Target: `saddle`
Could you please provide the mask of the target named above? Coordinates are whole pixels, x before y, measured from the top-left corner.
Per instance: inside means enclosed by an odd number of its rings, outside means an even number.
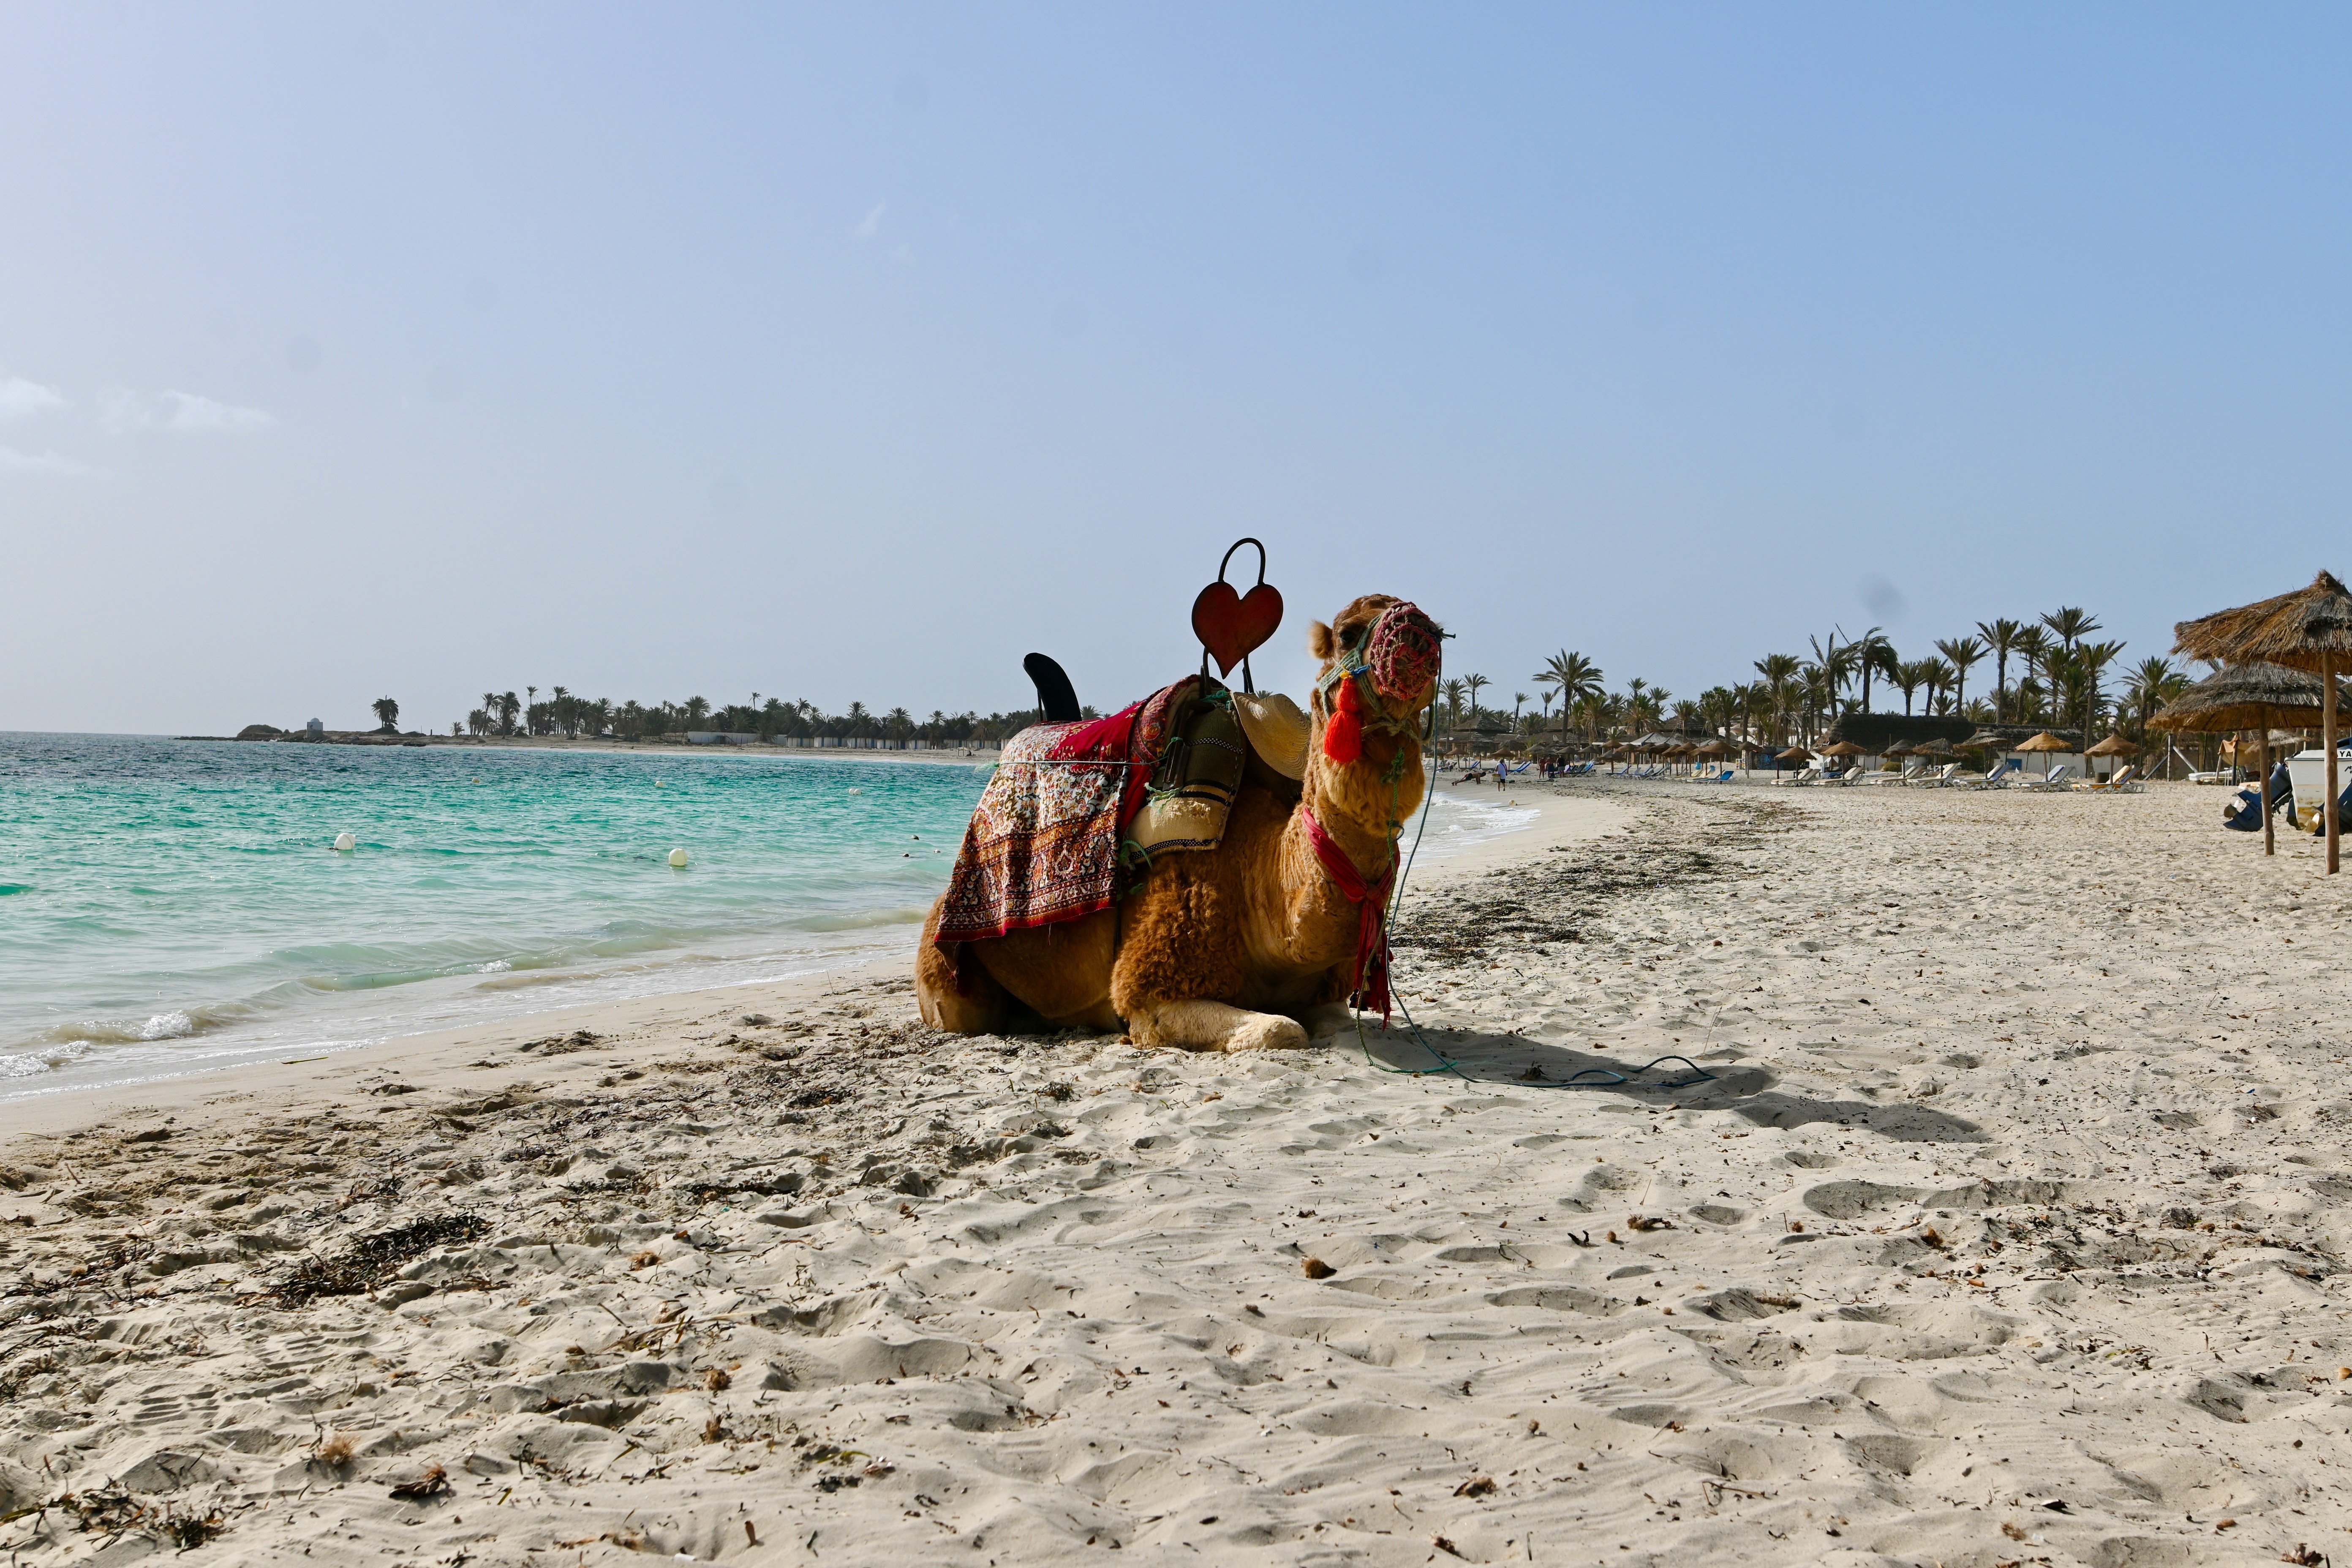
[[[1234,801],[1245,779],[1261,784],[1287,804],[1301,796],[1308,731],[1307,719],[1287,697],[1198,685],[1171,725],[1168,742],[1151,773],[1144,803],[1129,826],[1125,848],[1147,859],[1159,854],[1215,848],[1221,842]]]

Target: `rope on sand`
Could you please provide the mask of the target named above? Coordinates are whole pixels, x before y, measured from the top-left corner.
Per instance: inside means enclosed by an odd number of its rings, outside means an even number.
[[[1514,1080],[1528,1087],[1553,1089],[1628,1088],[1638,1090],[1679,1089],[1718,1079],[1685,1056],[1670,1055],[1657,1058],[1629,1073],[1604,1067],[1588,1068],[1558,1081],[1540,1077],[1540,1068],[1530,1067],[1532,1076]],[[1422,1077],[1449,1074],[1472,1083],[1494,1081],[1475,1079],[1462,1071],[1457,1060],[1447,1057],[1428,1041],[1391,979],[1391,995],[1404,1020],[1404,1033],[1438,1065],[1423,1068],[1389,1067],[1370,1056],[1362,1010],[1351,1007],[1360,1047],[1367,1065],[1384,1074]],[[1434,791],[1425,788],[1423,807],[1417,824],[1412,846],[1398,871],[1392,899],[1382,925],[1381,939],[1384,943],[1401,909],[1404,887],[1424,832]],[[1639,1076],[1671,1061],[1689,1068],[1689,1075],[1654,1082],[1638,1082]]]

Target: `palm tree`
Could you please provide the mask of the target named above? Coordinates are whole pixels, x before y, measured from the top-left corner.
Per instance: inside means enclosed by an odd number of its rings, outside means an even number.
[[[2186,674],[2176,669],[2165,657],[2149,657],[2137,663],[2126,677],[2123,694],[2126,701],[2137,711],[2137,731],[2144,741],[2149,718],[2156,710],[2169,701],[2190,684]]]
[[[2045,662],[2053,648],[2050,635],[2038,625],[2026,625],[2021,628],[2013,643],[2013,650],[2024,664],[2025,673],[2020,680],[2021,693],[2026,683],[2045,672]]]
[[[1529,700],[1528,693],[1517,692],[1514,696],[1514,710],[1512,720],[1512,733],[1518,733],[1520,710],[1526,701]]]
[[[1982,658],[1987,651],[1985,645],[1975,637],[1964,636],[1958,638],[1942,639],[1934,645],[1937,650],[1949,665],[1954,676],[1954,709],[1965,705],[1965,684],[1969,668]]]
[[[1467,689],[1465,682],[1461,678],[1449,678],[1443,683],[1442,691],[1447,704],[1449,719],[1448,729],[1459,729]]]
[[[520,700],[513,691],[509,690],[496,698],[500,720],[500,733],[508,735],[515,734],[518,727],[518,717],[523,710]]]
[[[1474,724],[1478,711],[1477,695],[1480,690],[1493,682],[1482,675],[1473,673],[1464,677],[1464,685],[1468,695],[1470,715]]]
[[[1546,667],[1531,679],[1553,690],[1560,706],[1560,733],[1565,740],[1570,709],[1602,690],[1602,671],[1580,653],[1563,649],[1548,658]]]
[[[526,705],[524,709],[526,732],[536,732],[532,723],[532,711],[536,707],[536,685],[526,685]]]
[[[1895,657],[1893,646],[1881,628],[1874,626],[1847,645],[1852,650],[1862,688],[1862,708],[1865,713],[1871,711],[1871,683],[1874,673],[1889,674]]]
[[[1828,710],[1831,720],[1834,721],[1838,716],[1836,710],[1839,694],[1853,681],[1860,658],[1857,644],[1851,642],[1840,643],[1834,629],[1825,649],[1818,638],[1811,639],[1816,663],[1829,689]]]
[[[1760,677],[1774,721],[1776,741],[1785,738],[1785,720],[1792,684],[1798,677],[1801,662],[1795,656],[1788,654],[1773,654],[1755,662],[1754,667]]]
[[[2040,616],[2041,623],[2070,650],[2092,633],[2102,629],[2101,625],[2080,607],[2063,606],[2058,610]]]
[[[1947,659],[1932,658],[1924,661],[1925,683],[1928,692],[1927,710],[1932,714],[1948,711],[1952,700],[1950,696],[1958,680],[1957,670]]]
[[[681,710],[689,730],[698,728],[709,713],[710,706],[708,700],[700,696],[691,696],[683,706]]]
[[[395,728],[399,710],[399,702],[389,697],[383,697],[373,700],[371,705],[383,730],[391,731]]]
[[[2011,655],[2019,650],[2019,640],[2027,628],[2021,623],[2002,617],[1991,622],[1977,622],[1977,629],[1996,662],[1997,687],[1995,710],[1997,723],[2006,721],[2008,687],[2006,677],[2006,665]]]
[[[2081,663],[2086,689],[2082,725],[2087,742],[2103,704],[2102,687],[2105,670],[2118,658],[2126,646],[2123,640],[2083,644],[2075,651],[2077,659]]]
[[[1926,682],[1927,673],[1925,661],[1900,661],[1894,664],[1888,671],[1889,682],[1902,691],[1905,700],[1905,714],[1911,715],[1915,691]]]

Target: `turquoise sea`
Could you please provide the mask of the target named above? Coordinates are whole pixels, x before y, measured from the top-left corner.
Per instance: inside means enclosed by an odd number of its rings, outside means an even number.
[[[911,947],[986,778],[970,763],[719,754],[206,742],[126,737],[0,734],[0,1099],[283,1058],[613,998],[716,987],[806,973]],[[1516,826],[1527,814],[1440,797],[1432,853]]]

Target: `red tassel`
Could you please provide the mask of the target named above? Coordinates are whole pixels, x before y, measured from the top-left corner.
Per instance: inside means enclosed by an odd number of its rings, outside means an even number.
[[[1328,759],[1340,766],[1351,765],[1361,756],[1362,740],[1360,714],[1362,700],[1352,679],[1343,679],[1338,683],[1335,710],[1327,721],[1322,748]]]

